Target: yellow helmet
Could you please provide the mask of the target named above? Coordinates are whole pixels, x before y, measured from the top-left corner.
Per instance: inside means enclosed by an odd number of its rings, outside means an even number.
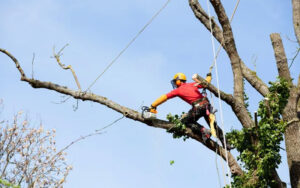
[[[174,75],[173,80],[171,80],[171,83],[174,89],[178,87],[182,81],[183,83],[186,82],[186,78],[185,74],[181,73],[178,73]]]
[[[181,73],[176,73],[173,78],[173,80],[179,80],[186,81],[186,77],[185,74]]]

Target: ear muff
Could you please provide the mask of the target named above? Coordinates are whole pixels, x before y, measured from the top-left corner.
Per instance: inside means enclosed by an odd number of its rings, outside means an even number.
[[[181,80],[176,80],[176,84],[178,87],[181,83]]]

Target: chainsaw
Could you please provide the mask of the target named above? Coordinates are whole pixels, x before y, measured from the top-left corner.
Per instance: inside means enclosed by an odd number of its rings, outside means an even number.
[[[156,119],[156,114],[151,112],[150,113],[150,108],[146,106],[144,106],[140,109],[142,109],[142,117],[146,119]]]

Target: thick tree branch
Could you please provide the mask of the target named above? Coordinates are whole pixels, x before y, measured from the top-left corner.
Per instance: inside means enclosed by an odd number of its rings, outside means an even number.
[[[16,67],[20,73],[21,75],[21,81],[23,77],[24,79],[26,76],[17,59],[11,54],[6,50],[1,48],[0,47],[0,51],[5,54],[12,59],[16,66]]]
[[[300,43],[300,0],[292,0],[293,10],[293,21],[295,34],[297,38],[299,45]]]
[[[197,19],[206,27],[209,32],[210,30],[210,19],[206,12],[203,9],[199,3],[198,0],[189,0],[189,4]],[[223,39],[223,35],[222,31],[213,18],[212,20],[211,18],[212,26],[212,31],[213,36],[217,39],[220,44],[222,44]]]
[[[292,80],[290,74],[289,67],[288,69],[288,64],[286,56],[282,42],[280,35],[281,34],[275,33],[274,33],[270,35],[270,40],[271,38],[273,48],[274,50],[276,61],[278,72],[280,77],[284,78],[291,84],[292,84]]]
[[[223,35],[225,47],[227,53],[230,59],[233,73],[234,81],[234,96],[239,102],[240,103],[244,104],[244,97],[243,93],[244,89],[243,84],[243,77],[241,67],[241,61],[237,51],[231,27],[230,22],[227,16],[224,8],[220,0],[210,0],[210,1],[213,6],[223,30]]]
[[[258,77],[255,72],[251,70],[246,66],[242,60],[240,62],[243,75],[246,79],[261,95],[265,96],[269,93],[267,85],[260,79]],[[194,13],[195,17],[199,19],[199,20],[206,28],[210,33],[210,31],[209,18],[207,14],[203,9],[199,3],[198,0],[189,0],[189,3],[191,8]],[[229,53],[225,47],[223,40],[223,35],[222,31],[218,25],[216,24],[214,20],[213,19],[212,25],[213,29],[213,33],[212,33],[216,40],[221,44],[222,44],[223,49],[229,54]]]
[[[244,105],[237,100],[236,99],[236,98],[231,95],[226,93],[222,91],[220,91],[220,96],[221,100],[225,101],[228,105],[230,105],[232,109],[243,126],[243,127],[248,128],[252,127],[254,125],[254,121],[249,117],[248,112]],[[217,98],[218,96],[218,88],[207,82],[205,79],[198,75],[195,75],[196,79],[197,79],[206,86],[208,90],[212,92]]]
[[[150,120],[144,119],[140,113],[124,106],[122,106],[110,100],[105,97],[97,95],[90,93],[72,90],[64,86],[60,86],[60,85],[49,82],[45,82],[34,79],[27,78],[17,59],[8,52],[0,48],[1,53],[2,52],[11,58],[15,64],[21,75],[21,80],[26,82],[30,84],[34,88],[42,88],[51,90],[67,95],[71,96],[76,99],[79,99],[84,101],[87,100],[95,102],[104,105],[109,108],[122,114],[127,118],[140,122],[153,127],[160,128],[168,130],[174,126],[174,124],[167,121],[162,120],[158,119]],[[202,143],[208,148],[214,152],[217,150],[219,155],[224,159],[226,159],[226,151],[214,141],[210,140],[204,143],[201,136],[192,132],[191,128],[186,128],[185,134],[189,137],[194,139]],[[229,164],[232,174],[239,175],[243,174],[242,170],[233,156],[229,151],[227,154],[228,156]]]
[[[241,62],[241,66],[243,75],[245,79],[249,82],[251,86],[257,90],[261,95],[265,97],[269,92],[268,86],[257,76],[255,71],[253,71],[246,66],[242,60]]]

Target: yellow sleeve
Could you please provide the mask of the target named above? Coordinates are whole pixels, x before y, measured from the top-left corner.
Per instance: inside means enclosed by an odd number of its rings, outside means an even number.
[[[155,108],[159,105],[163,103],[167,100],[167,94],[166,96],[165,94],[161,96],[152,103],[151,106]]]
[[[211,75],[208,76],[204,79],[209,83],[210,83],[212,79]]]

